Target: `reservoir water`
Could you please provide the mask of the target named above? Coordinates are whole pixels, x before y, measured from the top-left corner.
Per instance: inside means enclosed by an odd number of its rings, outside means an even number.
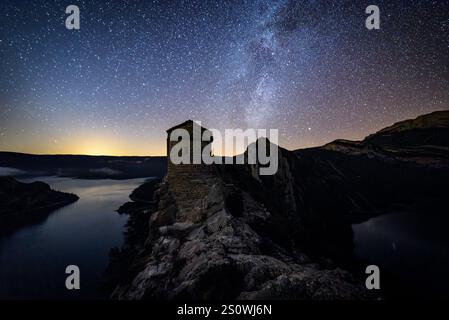
[[[0,299],[97,299],[106,298],[97,287],[107,266],[110,249],[122,245],[124,226],[128,217],[115,212],[120,206],[127,201],[130,193],[138,186],[143,183],[146,179],[116,180],[87,180],[51,177],[41,177],[22,181],[27,182],[38,180],[48,183],[53,189],[77,194],[80,198],[77,202],[56,210],[39,223],[21,228],[3,238],[0,239]],[[69,265],[77,265],[80,270],[80,290],[67,290],[65,286],[65,268]]]
[[[355,249],[356,256],[380,267],[381,277],[381,288],[387,289],[389,296],[394,297],[437,298],[449,298],[449,217],[446,212],[433,212],[429,211],[425,213],[393,213],[377,217],[357,225],[353,225]]]
[[[97,289],[107,266],[111,248],[121,246],[127,215],[118,215],[115,211],[128,200],[129,194],[147,179],[115,180],[89,180],[49,177],[21,180],[27,182],[38,180],[48,183],[53,189],[77,194],[81,198],[76,202],[54,211],[39,223],[20,228],[0,239],[0,299],[103,299],[108,298]],[[381,285],[390,285],[392,295],[405,295],[425,297],[432,293],[437,296],[449,297],[448,273],[449,269],[449,216],[444,213],[415,214],[411,213],[394,213],[374,218],[361,224],[353,225],[356,256],[381,267]],[[65,268],[69,265],[76,265],[80,268],[81,290],[69,290],[65,289]],[[387,282],[387,274],[401,283],[399,289]],[[404,283],[407,288],[404,292]]]

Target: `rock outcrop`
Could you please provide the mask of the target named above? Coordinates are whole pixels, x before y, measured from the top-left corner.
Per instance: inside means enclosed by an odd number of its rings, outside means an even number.
[[[195,193],[194,200],[185,211],[189,181],[187,175],[182,182],[182,198],[176,180],[163,179],[153,194],[154,206],[131,216],[130,220],[145,222],[145,230],[132,237],[134,228],[128,229],[128,237],[133,238],[116,255],[121,276],[116,277],[112,299],[366,299],[374,296],[365,289],[363,280],[358,277],[353,257],[353,236],[351,224],[361,222],[377,215],[400,211],[430,211],[435,214],[449,212],[447,197],[449,170],[446,140],[438,134],[448,131],[449,125],[445,120],[447,112],[428,115],[443,120],[437,121],[425,120],[394,126],[360,142],[338,141],[319,148],[291,151],[278,148],[279,166],[277,173],[271,176],[259,176],[256,165],[218,165],[212,167],[211,176],[202,181],[201,193]],[[439,152],[427,152],[430,148]]]
[[[38,221],[43,218],[51,211],[76,201],[79,199],[78,196],[53,190],[47,184],[42,182],[24,183],[18,181],[11,177],[0,177],[0,233],[7,231],[20,226]]]
[[[319,263],[310,259],[301,248],[302,218],[298,211],[305,207],[304,190],[296,183],[297,159],[290,151],[279,148],[279,171],[272,177],[257,176],[252,166],[223,165],[213,167],[213,177],[203,181],[205,192],[200,200],[196,197],[195,213],[187,216],[178,204],[185,198],[179,198],[166,179],[159,186],[152,198],[158,205],[147,213],[149,227],[144,241],[133,244],[134,256],[127,268],[126,279],[118,280],[119,284],[112,293],[113,299],[362,299],[370,296],[360,280],[355,278],[348,272],[338,268],[329,260],[322,259]],[[122,249],[121,256],[129,258],[130,247]]]
[[[183,215],[179,220],[177,207],[167,181],[162,182],[155,194],[159,204],[156,211],[150,215],[148,235],[135,259],[134,264],[140,265],[141,269],[134,269],[135,273],[131,281],[119,284],[112,294],[112,298],[119,299],[352,299],[366,297],[366,292],[348,272],[335,268],[325,269],[313,262],[299,250],[290,245],[284,246],[269,237],[269,231],[272,227],[273,215],[247,192],[218,179],[204,196],[200,211],[201,221],[197,216],[191,221]]]

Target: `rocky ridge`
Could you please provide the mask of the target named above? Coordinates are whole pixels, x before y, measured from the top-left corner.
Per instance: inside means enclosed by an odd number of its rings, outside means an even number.
[[[366,297],[366,292],[349,273],[337,268],[325,269],[310,260],[304,253],[289,246],[285,246],[270,239],[266,233],[271,228],[272,214],[249,194],[221,180],[216,180],[201,203],[202,220],[194,222],[188,220],[178,221],[176,204],[170,191],[170,187],[166,182],[162,182],[154,195],[158,202],[157,210],[150,215],[148,236],[143,244],[135,262],[141,266],[130,283],[121,283],[112,294],[112,298],[121,299],[336,299],[350,299]]]
[[[335,142],[322,147],[293,151],[278,148],[279,168],[276,175],[259,177],[257,165],[216,165],[213,171],[214,178],[207,180],[207,192],[188,207],[195,208],[190,214],[180,213],[179,200],[166,179],[156,186],[153,193],[148,194],[154,205],[130,215],[130,221],[139,221],[145,225],[144,231],[134,233],[132,228],[128,229],[128,236],[133,239],[115,255],[122,275],[116,277],[111,298],[116,299],[363,299],[375,297],[364,288],[364,280],[354,273],[352,224],[361,222],[377,215],[400,211],[422,211],[440,215],[449,210],[446,198],[449,176],[445,138],[439,135],[449,129],[449,124],[444,121],[433,121],[428,118],[445,118],[448,111],[429,115],[423,125],[392,126],[400,129],[388,130],[388,140],[383,131],[360,142]],[[422,152],[429,146],[441,153]],[[410,154],[404,157],[405,148]]]

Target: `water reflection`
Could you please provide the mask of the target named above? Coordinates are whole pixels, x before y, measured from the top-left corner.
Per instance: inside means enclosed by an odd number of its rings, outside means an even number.
[[[447,273],[449,269],[449,219],[445,213],[394,213],[378,217],[361,224],[353,226],[354,233],[355,251],[356,256],[378,265],[387,273],[394,283],[385,283],[389,287],[389,294],[393,296],[444,297],[449,297],[449,278]]]

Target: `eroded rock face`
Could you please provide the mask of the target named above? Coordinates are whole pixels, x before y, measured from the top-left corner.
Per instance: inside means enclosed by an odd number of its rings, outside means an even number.
[[[112,297],[122,299],[174,299],[179,298],[210,299],[351,299],[368,297],[362,281],[355,279],[347,272],[334,266],[338,265],[357,272],[353,257],[353,236],[351,224],[359,223],[377,215],[400,211],[444,214],[449,211],[447,195],[449,177],[448,150],[449,111],[441,111],[396,124],[360,141],[336,141],[322,147],[291,151],[278,148],[279,168],[273,176],[259,176],[257,165],[219,165],[206,173],[200,167],[178,168],[177,174],[161,184],[155,194],[157,209],[148,213],[148,231],[143,242],[132,245],[136,254],[124,255],[133,262],[126,272],[127,278],[116,287]]]
[[[354,299],[366,297],[366,290],[348,273],[340,269],[324,270],[313,262],[293,245],[285,246],[269,237],[270,224],[274,222],[272,213],[258,201],[241,189],[229,179],[215,179],[202,200],[200,221],[196,218],[186,222],[185,214],[179,222],[178,212],[175,200],[166,181],[161,184],[155,195],[160,201],[157,210],[152,214],[149,222],[150,232],[145,244],[145,248],[137,258],[142,266],[130,282],[120,284],[111,295],[115,299]],[[287,190],[286,197],[290,196]]]

